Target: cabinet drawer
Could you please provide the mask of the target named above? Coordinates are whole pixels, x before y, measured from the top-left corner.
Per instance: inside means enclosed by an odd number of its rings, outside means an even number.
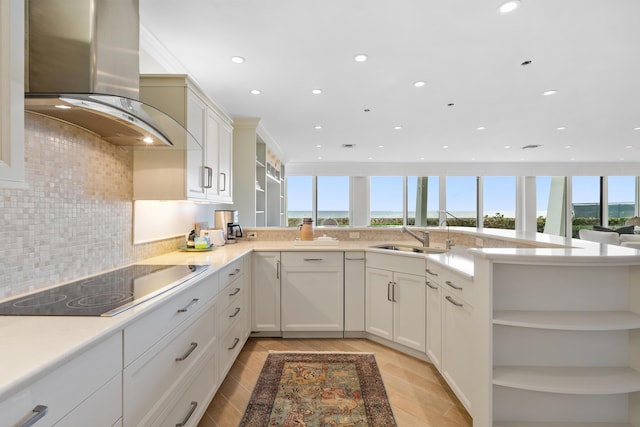
[[[224,289],[232,282],[244,274],[244,265],[243,261],[244,257],[239,259],[237,259],[221,268],[218,273],[220,277],[220,281],[219,288]]]
[[[117,375],[55,425],[60,427],[71,426],[111,427],[121,418],[122,412],[122,399],[121,395],[122,381],[121,375]]]
[[[283,266],[306,266],[304,267],[313,266],[324,266],[341,267],[343,264],[343,252],[313,252],[282,252],[281,257]]]
[[[182,292],[162,303],[150,313],[124,329],[124,366],[127,366],[141,355],[150,347],[177,326],[186,320],[192,318],[196,313],[200,313],[216,295],[218,291],[218,274],[212,274],[202,278],[196,283],[190,286]]]
[[[0,403],[0,426],[15,426],[25,422],[32,415],[36,415],[33,411],[36,406],[41,405],[46,407],[47,413],[34,425],[38,427],[47,427],[55,424],[107,382],[120,373],[121,367],[122,341],[121,334],[117,333],[109,338],[81,354],[36,382],[17,392],[8,399]],[[114,396],[109,396],[109,399],[121,399],[120,387],[108,390],[118,394]],[[116,421],[117,417],[110,419],[111,425]]]
[[[147,423],[158,415],[158,411],[162,409],[180,384],[199,360],[206,355],[215,336],[214,325],[215,310],[212,306],[199,317],[177,329],[160,341],[124,370],[123,377],[124,387],[123,402],[124,400],[123,417],[125,427],[143,425]]]
[[[220,310],[225,309],[232,304],[238,304],[236,300],[239,294],[244,294],[246,285],[246,281],[244,277],[241,277],[231,282],[225,289],[220,292],[217,300],[217,304]]]
[[[244,290],[237,293],[226,307],[217,310],[217,320],[216,324],[217,328],[217,336],[224,336],[237,321],[247,315],[244,303]],[[216,308],[221,307],[217,303]]]
[[[223,337],[218,344],[218,365],[219,367],[218,378],[224,378],[244,344],[244,336],[242,332],[242,322],[236,322],[228,334]]]
[[[400,255],[384,254],[369,252],[366,255],[366,266],[379,269],[404,273],[422,276],[424,276],[425,264],[425,259],[422,257],[417,257]]]
[[[472,289],[472,281],[448,268],[436,263],[429,262],[427,266],[427,280],[436,282],[450,293],[464,299],[470,300]]]
[[[185,392],[177,399],[173,405],[169,405],[163,412],[158,422],[154,423],[154,426],[165,427],[173,427],[177,426],[192,427],[197,426],[205,411],[213,394],[216,385],[215,366],[215,357],[211,356],[207,361],[203,368],[199,370],[192,380]]]

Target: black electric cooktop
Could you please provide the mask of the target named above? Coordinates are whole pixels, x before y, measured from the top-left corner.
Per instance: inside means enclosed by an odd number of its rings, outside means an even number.
[[[24,296],[16,298],[0,303],[0,315],[67,316],[112,316],[165,292],[207,269],[209,266],[183,265],[132,265],[130,266]]]

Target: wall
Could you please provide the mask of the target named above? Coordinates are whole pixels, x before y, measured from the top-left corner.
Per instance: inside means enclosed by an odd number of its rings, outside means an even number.
[[[175,250],[185,238],[168,239],[134,246],[132,236],[132,155],[129,149],[114,146],[81,129],[32,114],[25,114],[25,161],[27,189],[0,189],[0,298],[6,297],[61,283],[135,262],[139,260]]]

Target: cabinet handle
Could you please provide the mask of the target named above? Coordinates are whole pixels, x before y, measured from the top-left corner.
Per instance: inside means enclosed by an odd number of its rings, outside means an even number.
[[[32,410],[32,415],[23,423],[18,426],[21,427],[29,427],[33,425],[47,414],[48,410],[48,407],[44,405],[36,405]]]
[[[231,315],[229,315],[229,318],[233,318],[236,317],[241,310],[241,308],[240,307],[236,307],[235,312]]]
[[[438,274],[433,272],[427,268],[425,269],[427,273],[436,277],[438,276]]]
[[[197,401],[192,401],[190,404],[190,409],[186,416],[181,423],[176,424],[176,427],[183,427],[186,425],[193,414],[198,405]]]
[[[392,301],[390,294],[391,290],[390,287],[391,289],[391,282],[388,282],[388,286],[387,297],[388,301]]]
[[[395,291],[397,283],[396,282],[392,282],[391,286],[392,292],[392,302],[397,302],[395,296]]]
[[[235,291],[227,295],[230,296],[234,296],[238,294],[241,290],[241,288],[235,288]]]
[[[463,304],[456,301],[450,296],[446,296],[445,299],[454,305],[458,307],[463,307]]]
[[[188,305],[181,309],[178,309],[177,311],[178,313],[182,313],[186,312],[194,306],[198,304],[199,300],[198,298],[194,298]]]
[[[223,184],[223,188],[219,190],[223,192],[226,191],[226,173],[220,172],[220,176],[221,174],[223,177],[223,181],[222,179]]]
[[[212,168],[210,167],[204,166],[203,169],[203,182],[205,183],[202,188],[212,188]]]
[[[345,257],[345,260],[350,261],[363,261],[366,259],[362,258],[351,258]]]
[[[444,282],[452,288],[456,290],[463,290],[463,288],[455,285],[450,281],[448,280]]]
[[[197,348],[198,344],[197,342],[192,342],[188,351],[181,357],[176,358],[175,361],[183,361],[187,359],[196,348]]]
[[[437,286],[432,285],[429,281],[427,281],[425,282],[428,287],[434,290],[437,290],[438,289]]]
[[[323,261],[323,258],[305,258],[302,260],[307,261]]]
[[[240,340],[239,338],[235,338],[234,340],[234,344],[230,347],[229,346],[228,350],[232,350],[236,347]]]
[[[277,260],[276,263],[276,278],[279,279],[280,279],[280,260]]]
[[[228,275],[231,276],[235,276],[237,274],[241,271],[240,269],[236,268],[233,273],[229,273]]]

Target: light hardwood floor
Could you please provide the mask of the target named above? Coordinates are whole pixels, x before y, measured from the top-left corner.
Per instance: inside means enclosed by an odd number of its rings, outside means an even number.
[[[473,424],[469,416],[433,365],[396,351],[366,339],[300,339],[250,338],[244,347],[206,412],[198,427],[237,427],[241,419],[269,350],[284,351],[341,351],[374,352],[397,423],[399,427],[469,427]]]

